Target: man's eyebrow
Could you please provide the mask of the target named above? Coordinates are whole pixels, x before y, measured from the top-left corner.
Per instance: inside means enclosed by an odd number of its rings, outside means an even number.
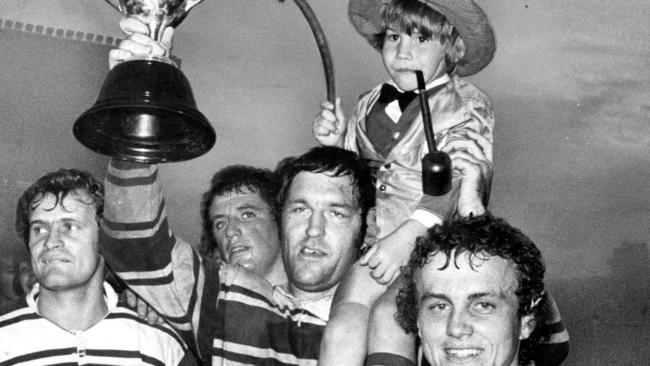
[[[481,292],[473,293],[468,296],[468,299],[473,300],[483,298],[497,298],[502,299],[506,297],[505,293],[501,292],[496,293],[487,291],[489,292]],[[450,298],[444,294],[429,292],[423,295],[420,299],[421,302],[431,299],[437,299],[446,301],[451,302]]]
[[[264,208],[260,205],[256,204],[244,204],[242,205],[237,207],[238,210],[251,210],[260,211]]]
[[[74,223],[82,221],[76,218],[68,217],[64,217],[53,221],[57,222],[68,223]],[[37,219],[33,220],[30,220],[29,224],[30,226],[36,224],[44,225],[48,225],[50,224],[48,221]]]
[[[346,208],[351,209],[355,209],[358,207],[355,204],[346,202],[343,200],[339,201],[333,201],[327,202],[327,206],[329,207]],[[287,200],[285,205],[294,204],[302,204],[309,205],[306,199],[302,198],[296,198],[294,199],[289,199]]]
[[[483,292],[473,293],[468,296],[468,299],[472,300],[489,297],[490,298],[497,298],[502,299],[506,297],[505,293],[501,292],[495,292],[490,291],[486,292]]]
[[[306,204],[306,200],[302,198],[290,198],[285,200],[285,205],[294,204]]]
[[[444,294],[442,294],[431,292],[427,292],[420,298],[420,302],[423,302],[430,299],[434,299],[443,300],[449,302],[451,302],[450,298]]]
[[[263,205],[253,204],[244,204],[236,208],[238,211],[249,210],[260,212],[264,210],[265,209],[261,206]],[[219,218],[225,217],[228,215],[221,213],[217,213],[209,216],[211,220],[213,220]]]
[[[354,210],[358,208],[358,205],[353,204],[344,202],[342,203],[334,202],[329,204],[329,207],[340,208],[352,210]]]

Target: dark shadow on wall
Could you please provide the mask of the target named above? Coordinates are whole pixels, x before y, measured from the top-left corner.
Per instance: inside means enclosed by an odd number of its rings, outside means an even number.
[[[623,242],[613,253],[607,262],[611,269],[611,275],[607,277],[597,277],[585,279],[549,281],[548,287],[557,299],[563,316],[571,336],[571,353],[563,365],[650,365],[650,258],[648,244],[639,242]]]
[[[0,42],[4,50],[0,53],[0,129],[0,218],[0,250],[4,250],[18,241],[13,229],[16,202],[22,191],[39,177],[47,172],[61,168],[77,168],[87,170],[99,177],[103,176],[106,160],[83,147],[73,136],[72,127],[76,118],[94,103],[100,86],[108,70],[107,55],[115,40],[95,35],[81,34],[73,31],[52,29],[0,19]]]

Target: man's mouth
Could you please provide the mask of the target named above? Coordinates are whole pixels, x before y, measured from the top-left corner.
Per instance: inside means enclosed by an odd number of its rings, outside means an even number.
[[[306,247],[302,247],[301,251],[300,249],[300,254],[304,256],[317,258],[319,257],[323,257],[327,254],[315,248]]]
[[[483,350],[479,348],[445,348],[444,350],[446,355],[451,358],[460,359],[470,358],[475,357],[481,354]]]
[[[70,261],[66,259],[60,258],[52,258],[50,259],[46,259],[41,261],[41,262],[46,264],[63,263],[69,263]]]
[[[236,247],[232,247],[234,248],[230,249],[230,255],[233,256],[239,255],[248,250],[248,247],[242,246],[238,246]]]

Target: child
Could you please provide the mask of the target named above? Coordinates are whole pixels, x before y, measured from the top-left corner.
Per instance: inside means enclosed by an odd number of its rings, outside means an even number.
[[[429,228],[454,214],[460,178],[455,174],[451,193],[441,197],[423,196],[422,189],[420,160],[428,151],[425,138],[419,102],[414,92],[417,88],[415,70],[421,70],[424,75],[435,137],[439,149],[452,150],[455,141],[479,138],[489,144],[483,153],[491,161],[491,148],[494,117],[489,96],[460,77],[475,74],[489,64],[496,48],[493,31],[484,12],[471,0],[349,0],[349,16],[357,31],[380,53],[390,80],[362,96],[352,117],[346,123],[338,98],[335,106],[325,101],[313,125],[314,136],[323,145],[337,146],[358,152],[373,170],[377,191],[375,223],[369,223],[369,227],[375,227],[379,239],[350,271],[337,290],[321,346],[320,365],[361,365],[366,355],[366,339],[370,309],[399,273],[399,268],[407,263],[415,240]],[[392,317],[378,318],[374,312],[372,330],[383,321],[389,323]],[[402,347],[401,334],[392,339],[393,349]],[[412,360],[414,350],[405,350],[401,355]]]

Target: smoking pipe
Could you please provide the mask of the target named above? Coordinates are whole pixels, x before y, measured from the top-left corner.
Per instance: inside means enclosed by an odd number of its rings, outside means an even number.
[[[431,119],[431,117],[423,74],[421,70],[415,70],[419,93],[419,98],[422,114],[422,121],[424,125],[424,130],[429,152],[421,159],[422,171],[422,189],[425,194],[433,196],[440,196],[446,194],[451,189],[452,173],[452,167],[451,160],[448,154],[437,149]]]

